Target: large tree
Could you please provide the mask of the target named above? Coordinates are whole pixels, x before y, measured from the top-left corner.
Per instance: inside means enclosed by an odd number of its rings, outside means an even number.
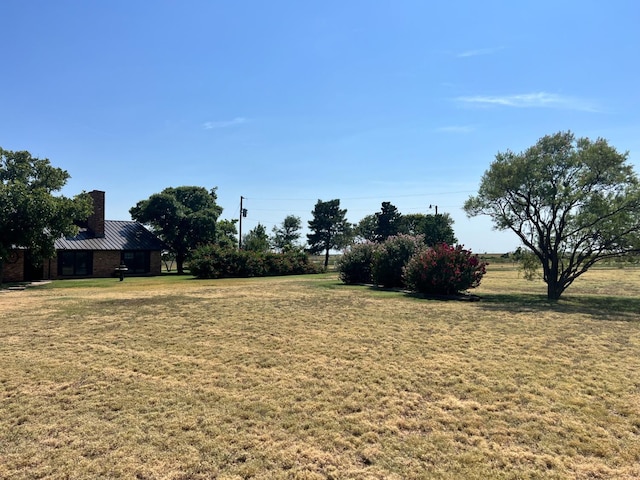
[[[401,232],[410,235],[423,235],[425,244],[432,247],[438,244],[445,243],[449,245],[454,245],[458,242],[453,229],[453,225],[454,221],[448,213],[438,214],[431,214],[427,215],[418,213],[416,214],[408,214],[402,216],[402,221]]]
[[[260,223],[258,223],[256,227],[243,236],[242,245],[243,250],[258,252],[268,252],[270,247],[269,238],[265,226]]]
[[[375,213],[376,222],[375,233],[375,241],[381,243],[391,236],[395,236],[400,232],[402,221],[402,215],[394,205],[389,202],[382,202],[381,207],[381,211]]]
[[[215,243],[216,239],[216,222],[223,209],[216,202],[217,198],[216,187],[209,191],[205,187],[189,186],[165,188],[162,192],[151,195],[148,199],[140,201],[129,210],[133,219],[148,225],[166,244],[171,253],[175,254],[178,273],[184,273],[184,263],[192,249],[202,244]]]
[[[273,234],[271,241],[274,248],[282,252],[296,248],[296,243],[301,236],[300,232],[302,225],[300,217],[293,215],[287,215],[280,226],[274,226],[272,230]]]
[[[369,214],[364,217],[355,225],[353,234],[354,233],[357,239],[366,241],[375,242],[376,238],[377,219],[375,214]]]
[[[340,209],[340,199],[335,199],[324,202],[319,199],[312,212],[313,218],[308,223],[311,233],[307,234],[307,239],[310,253],[314,254],[325,253],[324,268],[326,269],[328,265],[330,250],[342,248],[348,244],[351,238],[351,226],[346,217],[347,209]]]
[[[4,263],[15,248],[21,248],[29,251],[31,260],[37,263],[53,256],[55,252],[55,240],[64,236],[71,236],[77,233],[77,223],[86,220],[92,211],[92,201],[88,194],[83,193],[73,198],[52,195],[62,189],[70,177],[67,171],[52,166],[49,160],[36,158],[26,151],[10,151],[0,148],[0,283],[2,280]]]
[[[218,219],[216,226],[216,239],[215,243],[221,247],[227,249],[237,248],[238,244],[238,230],[236,226],[238,219],[234,219],[230,220],[226,219]]]
[[[463,207],[469,216],[485,214],[491,217],[497,229],[514,231],[522,242],[540,261],[549,299],[557,301],[568,286],[598,261],[640,251],[640,188],[638,178],[631,165],[627,163],[628,153],[619,153],[603,139],[575,138],[571,132],[560,132],[542,138],[533,146],[521,153],[507,152],[497,154],[495,160],[482,178],[478,194],[469,198]]]

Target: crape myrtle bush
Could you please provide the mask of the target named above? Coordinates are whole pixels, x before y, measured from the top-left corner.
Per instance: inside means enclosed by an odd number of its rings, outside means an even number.
[[[189,268],[191,273],[198,278],[256,277],[263,276],[292,275],[300,274],[319,273],[319,269],[309,261],[308,257],[303,251],[293,250],[282,253],[248,251],[225,248],[215,245],[205,245],[197,248],[192,254],[189,260]]]
[[[392,236],[386,240],[373,252],[372,273],[373,282],[378,285],[388,288],[404,287],[405,285],[403,274],[403,269],[411,257],[418,252],[425,249],[424,236],[420,235],[416,236],[401,234],[400,235]]]
[[[453,247],[446,244],[439,244],[431,248],[424,247],[422,236],[398,235],[390,238],[381,244],[376,244],[369,242],[355,245],[345,252],[342,258],[337,264],[340,279],[345,283],[350,284],[374,283],[388,288],[405,287],[411,290],[428,294],[441,294],[448,295],[458,293],[478,286],[486,270],[487,263],[480,261],[478,256],[460,246]]]
[[[404,277],[407,287],[414,291],[427,294],[443,294],[448,295],[453,294],[477,287],[486,271],[487,263],[480,261],[477,255],[473,255],[470,251],[465,249],[460,245],[454,247],[446,244],[438,244],[432,248],[420,251],[410,259],[404,269]]]
[[[367,284],[372,283],[372,269],[373,255],[378,245],[372,242],[366,242],[353,245],[347,250],[343,254],[336,264],[340,280],[347,284]]]

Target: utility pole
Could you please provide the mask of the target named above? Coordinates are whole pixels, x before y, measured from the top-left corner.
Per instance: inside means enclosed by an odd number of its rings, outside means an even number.
[[[434,207],[435,207],[435,214],[437,217],[438,213],[438,206],[436,205],[431,205],[430,203],[429,207],[430,209]]]
[[[243,196],[241,196],[240,198],[240,202],[239,223],[239,238],[238,245],[239,245],[238,249],[241,250],[242,246],[242,228],[243,208]]]
[[[242,195],[240,198],[240,203],[239,224],[239,237],[238,241],[239,249],[240,251],[242,247],[242,218],[247,216],[247,209],[243,208],[243,202],[244,198]]]

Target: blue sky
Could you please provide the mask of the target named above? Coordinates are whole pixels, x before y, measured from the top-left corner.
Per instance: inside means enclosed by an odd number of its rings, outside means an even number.
[[[403,213],[434,213],[429,204],[452,215],[458,240],[476,253],[513,251],[519,245],[514,233],[493,231],[489,218],[466,219],[461,204],[476,191],[481,177],[499,150],[523,151],[544,135],[571,129],[577,136],[604,137],[620,151],[627,151],[638,172],[640,142],[640,4],[634,0],[590,1],[376,1],[212,0],[158,1],[3,0],[0,4],[2,26],[0,92],[0,146],[9,150],[26,150],[71,173],[64,195],[97,189],[106,191],[108,219],[130,219],[128,210],[139,201],[167,187],[185,185],[216,187],[224,218],[237,218],[241,195],[250,214],[243,222],[244,233],[261,221],[269,231],[291,213],[309,221],[315,201],[339,198],[352,223],[379,210],[382,201],[390,201]]]

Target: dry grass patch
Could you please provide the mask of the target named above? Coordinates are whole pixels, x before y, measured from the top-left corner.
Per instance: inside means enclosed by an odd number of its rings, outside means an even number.
[[[301,478],[640,478],[640,319],[638,270],[597,270],[567,293],[567,299],[551,305],[544,299],[545,286],[522,281],[514,269],[503,267],[490,270],[479,292],[486,300],[475,303],[418,300],[402,294],[341,286],[334,277],[319,276],[240,280],[197,281],[174,278],[54,283],[52,287],[0,293],[0,478]]]

